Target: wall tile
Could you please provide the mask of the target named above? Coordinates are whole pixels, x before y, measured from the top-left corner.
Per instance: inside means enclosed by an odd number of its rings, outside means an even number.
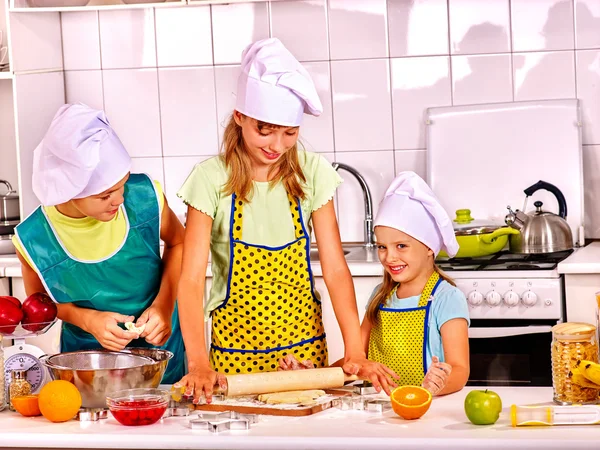
[[[318,117],[305,114],[303,120],[303,124],[300,130],[302,140],[308,151],[323,152],[329,152],[334,149],[333,134],[332,102],[330,69],[329,62],[314,62],[303,64],[311,76],[316,87],[323,107],[323,113]]]
[[[326,10],[326,0],[295,0],[293,1],[282,1],[272,2],[270,6],[272,36],[279,38],[286,47],[300,61],[320,61],[329,59],[328,32]],[[307,32],[307,24],[310,24],[310,32]]]
[[[187,207],[180,198],[176,195],[196,164],[210,158],[206,156],[195,156],[191,157],[164,157],[165,182],[164,187],[167,200],[171,208],[183,223]]]
[[[106,113],[114,129],[132,157],[162,156],[157,73],[157,69],[126,69],[124,70],[103,70],[104,97]]]
[[[386,0],[329,0],[329,28],[331,59],[348,59],[385,57],[389,55],[388,48]]]
[[[199,7],[173,8],[156,8],[156,38],[158,65],[162,67],[171,66],[213,65],[212,48],[211,16],[209,5]]]
[[[600,103],[598,100],[600,97],[600,50],[582,50],[576,52],[576,69],[577,97],[580,99],[583,118],[583,144],[600,144]]]
[[[333,95],[335,146],[336,151],[348,151],[393,149],[391,106],[391,101],[388,60],[355,60],[353,61],[335,61],[331,62]]]
[[[450,78],[449,57],[445,56],[435,56],[432,57],[396,58],[391,60],[391,72],[393,99],[394,142],[396,149],[416,149],[425,147],[425,112],[428,107],[452,105],[452,91]]]
[[[388,0],[388,13],[390,57],[434,55],[449,54],[448,16],[447,0]]]
[[[600,238],[600,204],[597,198],[600,191],[600,155],[600,145],[583,146],[583,161],[584,183],[584,194],[586,237],[593,238]]]
[[[571,0],[511,0],[512,51],[557,50],[574,49],[573,11],[573,5]]]
[[[369,187],[373,201],[373,212],[377,214],[378,206],[388,186],[394,178],[394,151],[377,151],[375,152],[358,152],[336,153],[336,161],[347,164],[358,170],[365,179]],[[363,191],[354,177],[346,171],[339,170],[339,174],[344,178],[344,182],[338,189],[340,231],[343,242],[364,242],[364,220],[365,214],[364,210]]]
[[[243,50],[252,42],[269,37],[269,25],[268,4],[264,2],[253,3],[218,5],[212,5],[212,19],[214,60],[214,64],[240,64]]]
[[[154,9],[135,9],[133,10],[111,10],[99,12],[100,26],[100,36],[102,63],[102,69],[155,67],[157,62],[155,40]]]
[[[600,0],[575,0],[575,10],[576,48],[581,49],[600,48]]]
[[[64,71],[65,81],[65,87],[66,103],[72,103],[81,102],[92,108],[104,110],[103,92],[102,71],[98,70],[88,70],[84,71]]]
[[[455,54],[501,53],[510,51],[510,33],[509,0],[488,0],[484,1],[462,0],[449,0],[450,51]]]
[[[236,104],[237,81],[240,73],[240,65],[236,66],[215,66],[215,80],[216,98],[217,120],[217,126],[219,145],[220,146],[222,142],[222,138],[224,130],[231,116]]]
[[[195,68],[159,69],[160,103],[163,150],[163,155],[168,156],[213,155],[218,153],[214,71],[212,67]]]
[[[420,150],[395,150],[394,154],[395,160],[395,176],[404,171],[412,171],[425,180],[427,180],[427,152],[424,148]]]
[[[547,52],[513,53],[513,61],[514,97],[516,101],[526,100],[575,98],[575,64],[573,51],[563,51],[561,52]]]
[[[510,53],[502,55],[489,55],[455,56],[451,57],[453,89],[453,105],[478,104],[492,102],[503,102],[512,101],[512,80],[511,57]]]
[[[101,65],[100,56],[99,21],[97,11],[87,11],[83,12],[67,12],[61,13],[61,27],[63,52],[64,70],[100,69]]]

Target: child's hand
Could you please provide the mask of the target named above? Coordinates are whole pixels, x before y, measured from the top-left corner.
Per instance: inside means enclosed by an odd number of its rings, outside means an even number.
[[[351,358],[345,361],[342,368],[346,374],[353,375],[357,375],[360,379],[370,381],[377,392],[381,392],[382,388],[389,396],[391,393],[391,388],[398,386],[393,380],[401,378],[391,369],[380,363],[371,361],[363,357],[360,358]]]
[[[314,364],[313,364],[312,360],[308,359],[302,362],[298,361],[293,354],[289,354],[283,358],[279,359],[279,366],[277,370],[284,370],[282,371],[290,370],[294,370],[311,369],[315,368]]]
[[[432,365],[428,370],[422,383],[422,387],[428,390],[433,395],[435,395],[441,391],[445,386],[448,380],[448,378],[453,368],[448,363],[440,362],[438,356],[432,356]]]
[[[121,329],[118,324],[128,322],[134,320],[134,316],[127,316],[117,313],[91,310],[87,310],[89,315],[85,328],[99,343],[104,348],[113,351],[122,351],[131,341],[137,337],[137,334]]]
[[[139,337],[144,338],[150,345],[160,346],[165,344],[171,335],[171,321],[170,310],[158,306],[153,304],[149,308],[145,310],[137,320],[135,324],[138,327],[145,325],[144,331],[140,335]]]

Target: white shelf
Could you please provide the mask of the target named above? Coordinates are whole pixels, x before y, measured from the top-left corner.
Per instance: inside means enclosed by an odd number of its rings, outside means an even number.
[[[126,4],[117,0],[112,4],[104,3],[106,4],[95,4],[83,6],[44,7],[31,7],[13,6],[13,5],[26,3],[23,1],[19,1],[11,0],[9,11],[17,13],[30,12],[71,12],[84,11],[107,10],[135,9],[154,8],[182,7],[186,5],[185,0],[176,0],[172,1],[132,4]]]
[[[105,10],[132,9],[155,8],[208,5],[232,4],[273,1],[287,1],[285,0],[177,0],[162,2],[158,2],[135,4],[126,4],[122,3],[118,0],[113,4],[101,4],[81,6],[47,7],[38,7],[16,6],[24,4],[26,0],[11,0],[9,11],[17,13],[30,12],[67,12],[82,11]]]
[[[14,76],[13,72],[6,71],[4,72],[0,72],[0,80],[11,80],[15,77]]]

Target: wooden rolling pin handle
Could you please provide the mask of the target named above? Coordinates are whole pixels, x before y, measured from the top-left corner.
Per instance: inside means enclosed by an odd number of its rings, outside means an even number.
[[[344,383],[346,383],[356,381],[359,379],[357,375],[348,375],[344,373]]]

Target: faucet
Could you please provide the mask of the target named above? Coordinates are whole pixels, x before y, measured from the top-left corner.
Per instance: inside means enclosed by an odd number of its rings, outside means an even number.
[[[335,162],[331,164],[336,172],[340,169],[347,171],[355,177],[359,183],[363,191],[365,211],[364,228],[364,247],[374,247],[373,214],[372,198],[370,190],[364,178],[357,170],[352,167],[342,163]]]

